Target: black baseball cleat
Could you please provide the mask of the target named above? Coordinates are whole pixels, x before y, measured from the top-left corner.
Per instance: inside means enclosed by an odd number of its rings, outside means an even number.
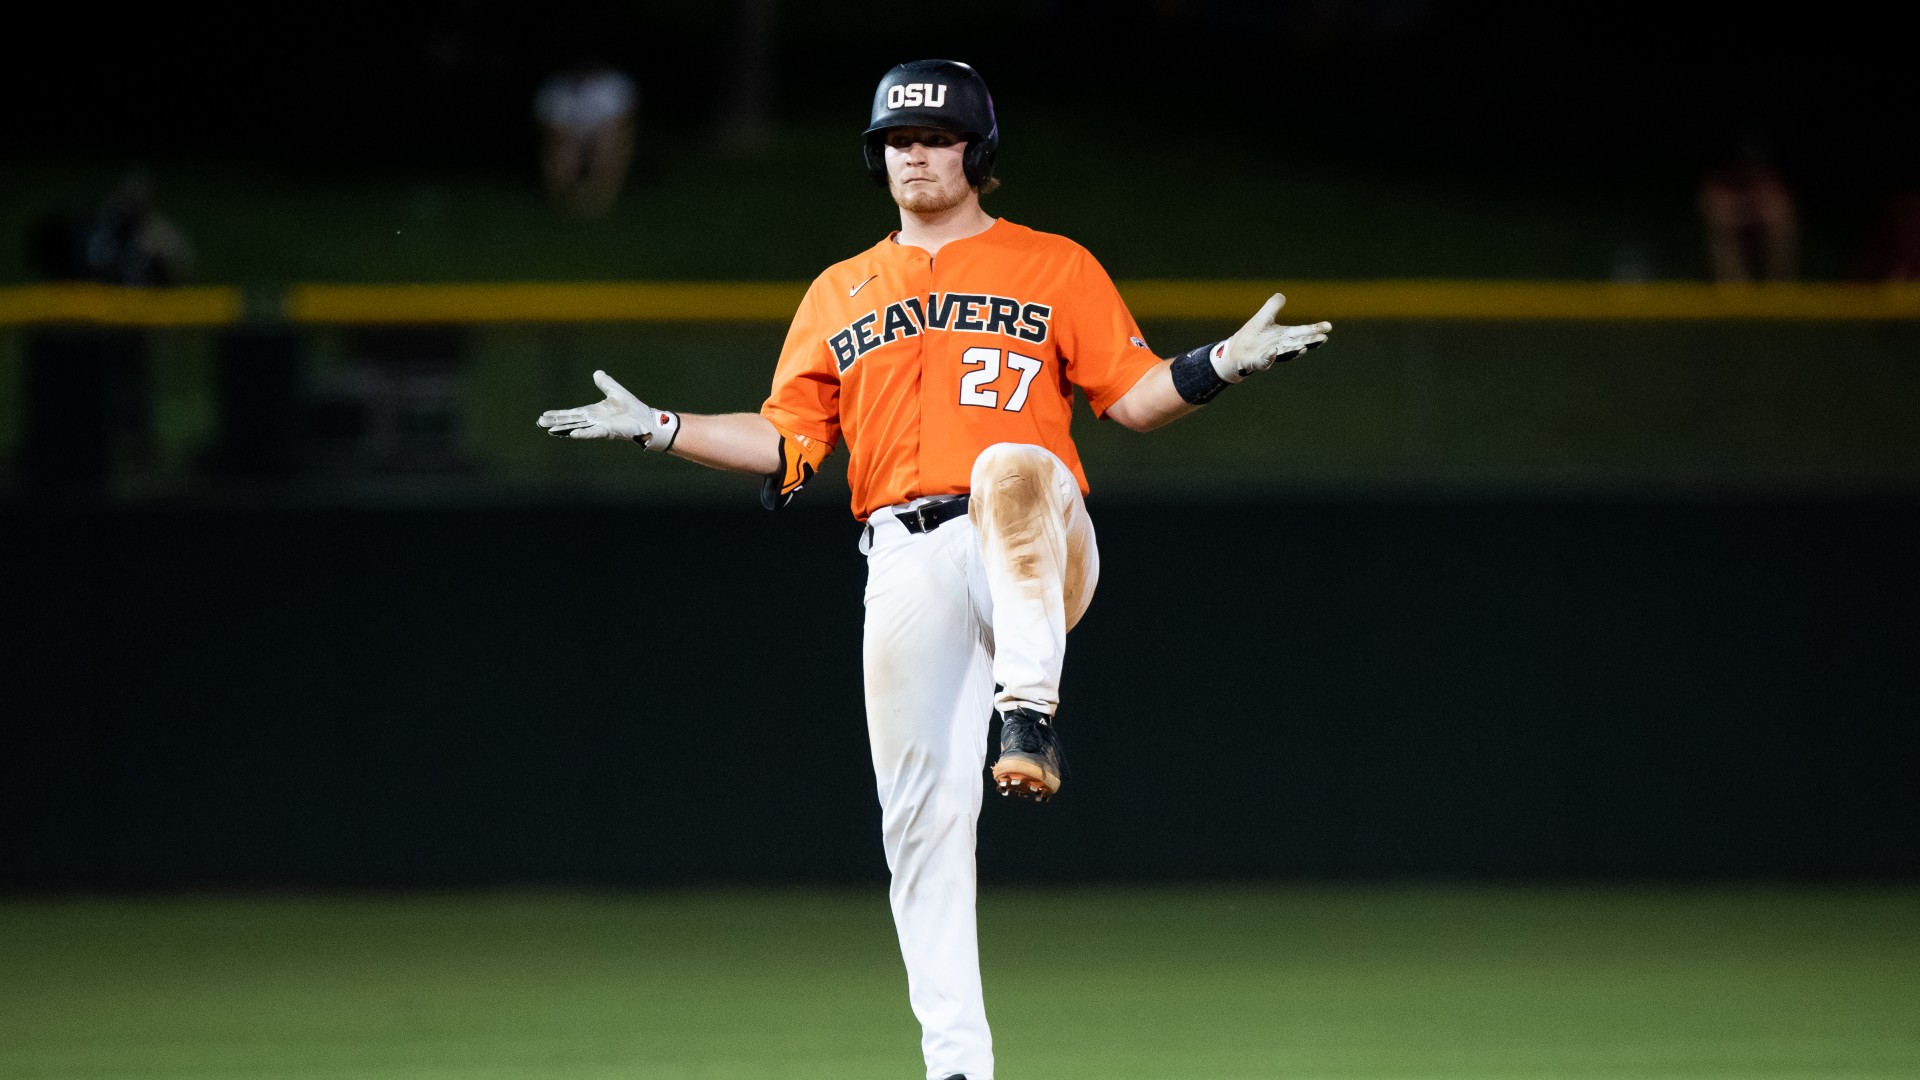
[[[1001,796],[1011,795],[1042,803],[1051,799],[1061,786],[1064,763],[1061,747],[1049,716],[1020,706],[1001,714],[1000,753],[991,771]]]

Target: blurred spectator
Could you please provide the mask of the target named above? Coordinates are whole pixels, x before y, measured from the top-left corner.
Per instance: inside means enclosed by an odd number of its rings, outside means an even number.
[[[556,206],[585,217],[600,217],[610,211],[624,185],[633,156],[636,137],[639,93],[634,78],[595,53],[589,43],[572,45],[570,61],[540,85],[534,99],[534,113],[541,130],[541,168],[548,196]]]
[[[58,281],[85,281],[128,286],[166,286],[182,284],[191,276],[194,253],[184,232],[156,209],[151,181],[144,169],[129,172],[114,190],[92,209],[78,214],[57,214],[42,220],[33,236],[33,262],[41,277]]]
[[[142,470],[152,467],[156,452],[151,377],[153,350],[150,331],[139,327],[48,326],[31,328],[25,338],[27,416],[20,457],[26,483],[34,492],[99,490],[122,465]],[[193,251],[183,231],[156,209],[150,177],[136,168],[90,210],[50,214],[36,225],[30,237],[30,263],[40,278],[58,282],[86,282],[129,288],[180,285],[192,275]]]
[[[1749,125],[1730,155],[1722,162],[1705,170],[1699,184],[1699,206],[1705,231],[1711,278],[1724,282],[1783,281],[1797,278],[1799,251],[1799,217],[1794,194],[1774,158],[1771,145],[1762,128]]]

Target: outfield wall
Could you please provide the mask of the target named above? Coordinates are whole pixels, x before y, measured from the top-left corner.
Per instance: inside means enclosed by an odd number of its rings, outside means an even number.
[[[1072,639],[1061,724],[1071,755],[1066,792],[1045,809],[989,799],[980,830],[983,881],[1457,878],[1562,880],[1908,878],[1920,873],[1919,576],[1913,557],[1920,502],[1905,498],[1637,499],[1268,499],[1107,502],[1094,499],[1105,568],[1098,598]],[[853,527],[839,506],[760,509],[558,501],[494,506],[45,507],[13,518],[0,583],[11,617],[0,816],[0,886],[10,889],[661,884],[877,880],[884,876],[859,697],[860,564]]]

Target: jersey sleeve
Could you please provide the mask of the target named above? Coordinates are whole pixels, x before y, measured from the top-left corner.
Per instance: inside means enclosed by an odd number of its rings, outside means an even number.
[[[760,413],[785,433],[807,437],[830,448],[838,444],[841,432],[839,402],[841,386],[838,365],[826,339],[827,333],[819,312],[818,279],[806,293],[787,332],[769,395],[760,407]]]
[[[1068,380],[1084,392],[1096,416],[1101,416],[1161,360],[1147,345],[1137,324],[1105,268],[1083,247],[1075,250],[1065,308],[1054,316]]]

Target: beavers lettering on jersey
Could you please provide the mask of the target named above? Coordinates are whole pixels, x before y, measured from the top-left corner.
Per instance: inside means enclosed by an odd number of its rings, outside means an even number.
[[[1047,341],[1052,306],[989,294],[947,293],[932,292],[923,300],[917,296],[904,298],[863,315],[826,338],[840,371],[844,371],[863,355],[882,345],[931,330],[1005,334],[1034,344]]]

